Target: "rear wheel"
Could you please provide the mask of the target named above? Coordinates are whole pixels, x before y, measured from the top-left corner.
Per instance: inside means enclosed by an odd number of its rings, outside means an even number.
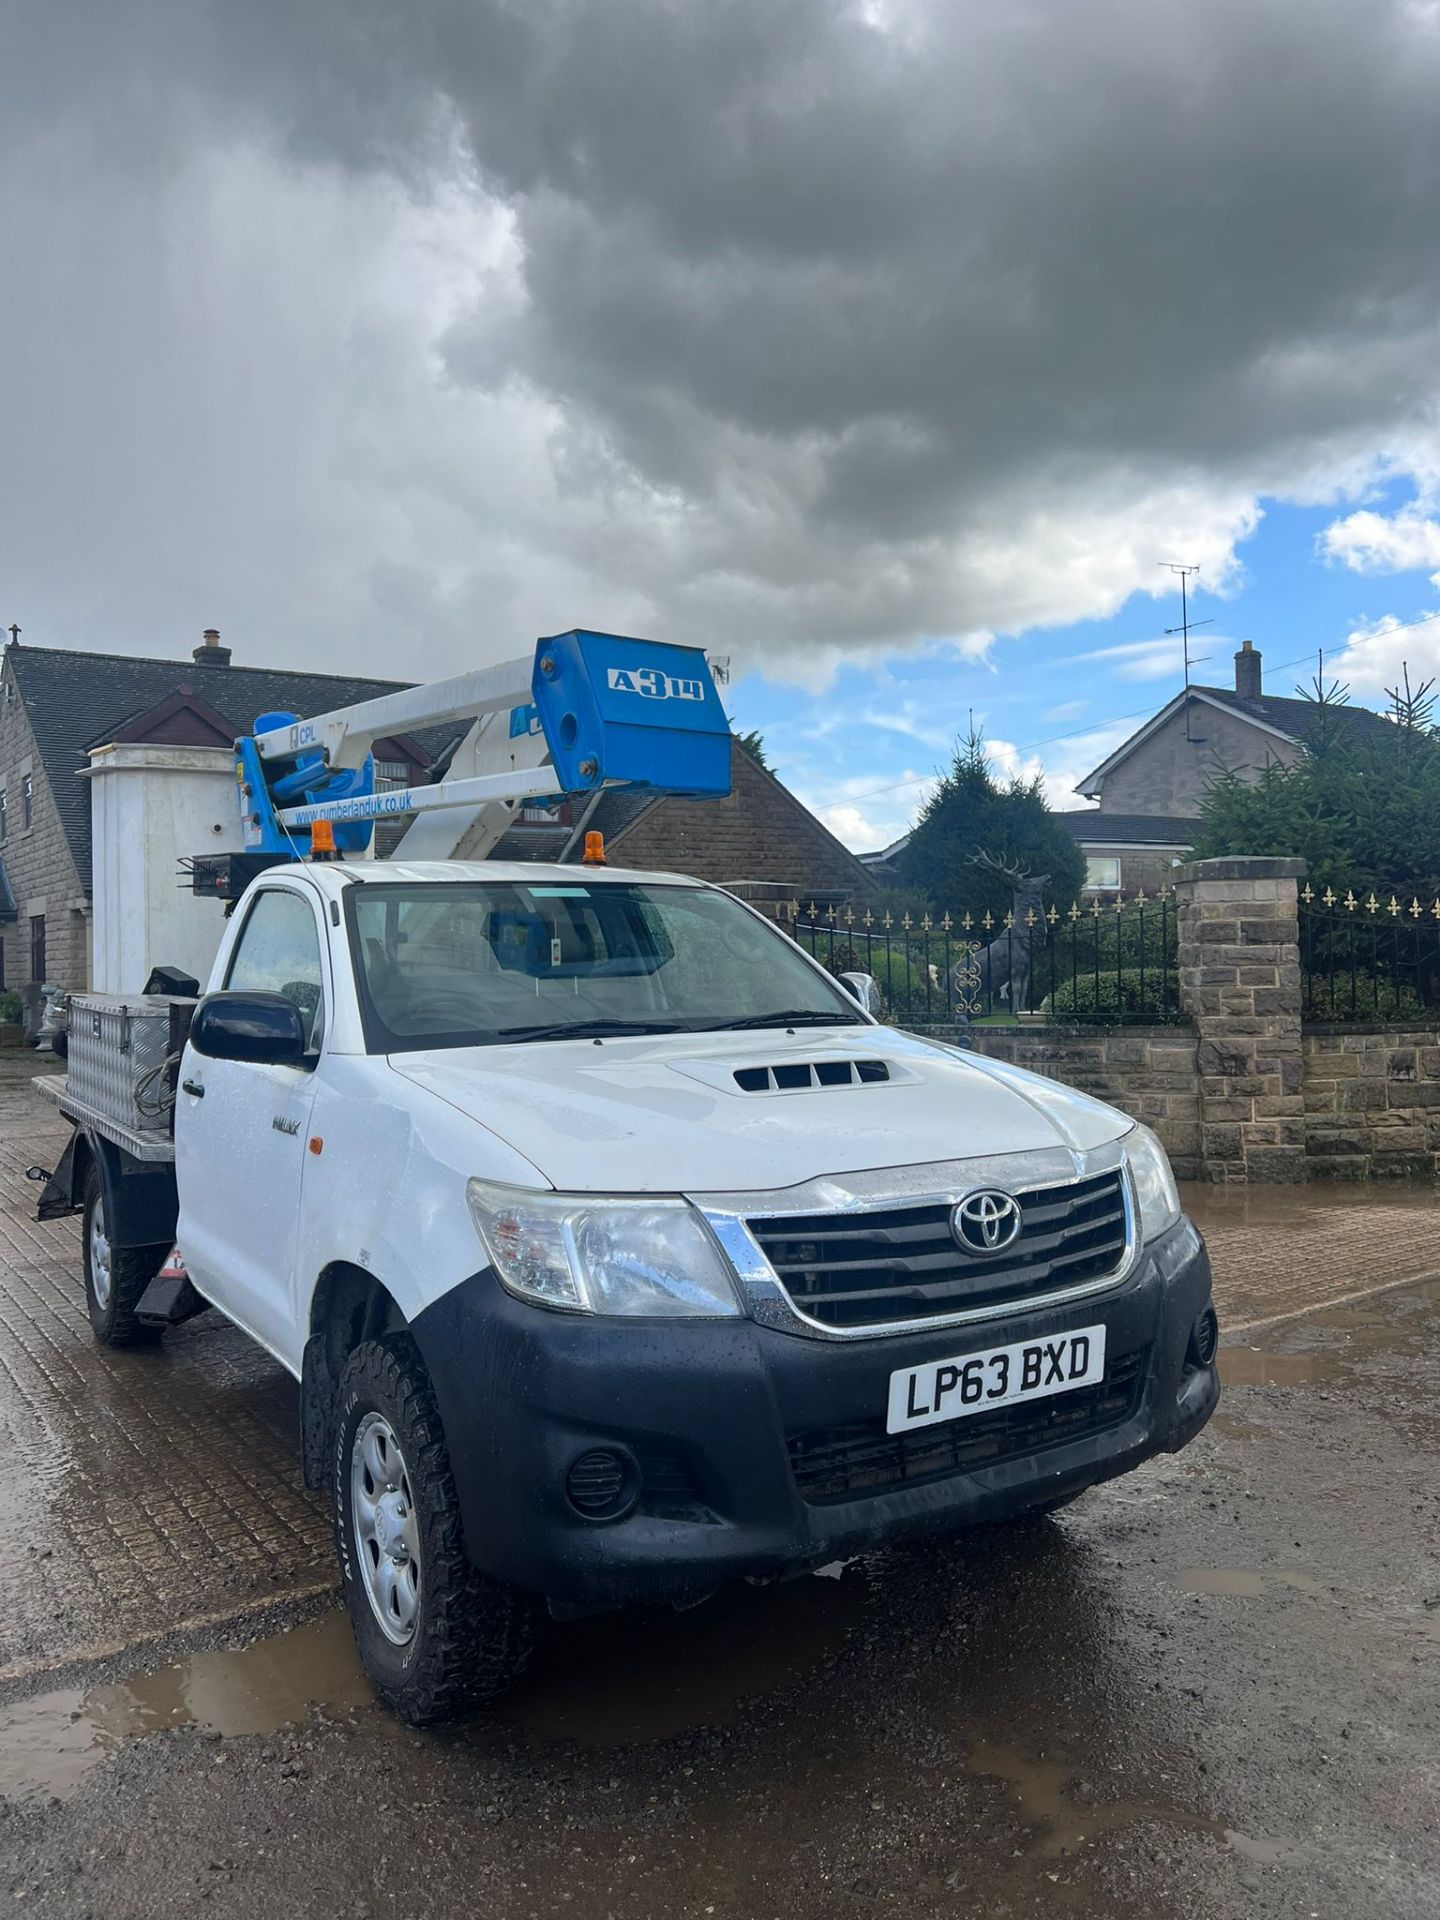
[[[135,1307],[163,1260],[164,1250],[150,1247],[123,1248],[112,1245],[106,1218],[103,1185],[98,1168],[91,1165],[86,1178],[82,1223],[87,1310],[94,1334],[101,1344],[115,1349],[154,1343],[162,1329],[140,1323],[135,1316]]]
[[[466,1555],[455,1483],[429,1378],[409,1335],[397,1334],[356,1347],[341,1374],[331,1462],[333,1518],[344,1594],[363,1665],[381,1701],[414,1726],[448,1719],[499,1694],[519,1676],[529,1654],[533,1607],[527,1596],[479,1572]]]

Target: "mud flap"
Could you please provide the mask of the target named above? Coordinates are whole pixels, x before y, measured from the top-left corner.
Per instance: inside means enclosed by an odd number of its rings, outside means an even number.
[[[83,1194],[77,1198],[75,1191],[75,1155],[80,1136],[78,1132],[73,1131],[55,1169],[49,1176],[37,1202],[36,1219],[43,1222],[56,1220],[81,1211],[83,1206]]]
[[[329,1450],[336,1381],[328,1363],[324,1334],[311,1336],[303,1349],[300,1405],[302,1472],[303,1483],[310,1491],[320,1491],[326,1486],[329,1475]]]
[[[210,1304],[193,1288],[178,1249],[173,1249],[136,1303],[135,1316],[142,1324],[152,1326],[173,1326],[206,1310]]]

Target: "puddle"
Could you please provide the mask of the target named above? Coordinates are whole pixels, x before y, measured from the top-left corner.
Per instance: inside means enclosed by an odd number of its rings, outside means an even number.
[[[1358,1185],[1318,1182],[1281,1186],[1181,1183],[1181,1198],[1186,1212],[1204,1232],[1219,1227],[1317,1225],[1324,1215],[1336,1213],[1352,1217],[1363,1212],[1408,1209],[1434,1213],[1437,1203],[1436,1188],[1431,1181],[1400,1181]]]
[[[787,1688],[843,1645],[868,1605],[868,1583],[862,1566],[834,1564],[811,1576],[764,1588],[735,1585],[687,1612],[633,1610],[545,1628],[528,1676],[497,1708],[499,1716],[534,1735],[598,1748],[660,1742],[697,1727],[727,1724],[740,1716],[750,1699]]]
[[[983,1738],[972,1745],[968,1763],[970,1772],[1003,1780],[1012,1788],[1022,1822],[1039,1830],[1036,1848],[1043,1856],[1052,1858],[1074,1853],[1104,1834],[1150,1822],[1221,1836],[1220,1824],[1170,1806],[1129,1799],[1090,1804],[1074,1799],[1068,1789],[1081,1770],[1076,1760],[1068,1757],[1029,1757],[1016,1747]]]
[[[1250,1835],[1210,1818],[1165,1803],[1126,1799],[1090,1803],[1074,1798],[1070,1786],[1083,1776],[1082,1766],[1072,1757],[1061,1755],[1030,1757],[1012,1745],[981,1738],[971,1746],[968,1763],[969,1772],[1002,1780],[1012,1789],[1022,1823],[1037,1830],[1035,1850],[1042,1858],[1053,1859],[1076,1854],[1106,1835],[1149,1823],[1220,1839],[1241,1858],[1260,1865],[1287,1865],[1300,1857],[1303,1850],[1293,1841]]]
[[[539,1737],[607,1747],[663,1740],[695,1727],[733,1721],[752,1698],[788,1687],[842,1645],[864,1609],[869,1588],[862,1568],[835,1563],[814,1577],[762,1589],[739,1586],[686,1613],[629,1612],[543,1628],[529,1677],[505,1700],[500,1717]],[[68,1797],[90,1771],[127,1740],[187,1727],[225,1737],[274,1733],[307,1717],[317,1706],[335,1715],[374,1705],[373,1695],[358,1662],[347,1614],[340,1609],[236,1651],[201,1652],[176,1664],[88,1690],[55,1690],[0,1710],[0,1798],[19,1802]]]
[[[86,1691],[60,1690],[38,1696],[0,1712],[0,1797],[21,1801],[70,1795],[89,1771],[126,1740],[186,1726],[225,1736],[272,1733],[305,1717],[314,1705],[342,1712],[372,1704],[374,1698],[359,1666],[347,1615],[338,1610],[237,1651],[201,1652],[179,1663]]]
[[[1292,1865],[1305,1857],[1307,1849],[1296,1841],[1270,1837],[1249,1835],[1235,1829],[1225,1828],[1222,1836],[1237,1855],[1253,1864],[1268,1866]]]
[[[1179,1569],[1174,1576],[1177,1585],[1186,1593],[1228,1597],[1263,1598],[1278,1589],[1288,1589],[1313,1598],[1329,1598],[1323,1585],[1312,1577],[1294,1570],[1279,1569],[1262,1572],[1258,1570],[1192,1567]]]
[[[1224,1346],[1220,1351],[1219,1361],[1222,1384],[1226,1386],[1288,1386],[1335,1379],[1342,1359],[1334,1353],[1306,1352],[1291,1354],[1272,1354],[1249,1348]]]
[[[1429,1360],[1434,1338],[1427,1327],[1416,1327],[1405,1317],[1408,1300],[1425,1298],[1426,1289],[1416,1288],[1412,1294],[1390,1294],[1383,1309],[1373,1305],[1322,1310],[1310,1324],[1328,1340],[1326,1348],[1284,1353],[1269,1352],[1250,1345],[1223,1345],[1218,1356],[1222,1382],[1227,1386],[1286,1386],[1346,1380],[1368,1360]]]

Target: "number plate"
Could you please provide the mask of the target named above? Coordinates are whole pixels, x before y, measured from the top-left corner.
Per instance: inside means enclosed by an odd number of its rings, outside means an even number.
[[[1044,1398],[1100,1382],[1104,1376],[1106,1329],[1103,1323],[1046,1339],[1029,1341],[895,1371],[890,1377],[887,1431],[891,1434],[1025,1401]]]

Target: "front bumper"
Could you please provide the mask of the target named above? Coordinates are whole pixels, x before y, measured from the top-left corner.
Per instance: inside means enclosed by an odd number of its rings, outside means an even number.
[[[1186,1354],[1192,1327],[1211,1300],[1210,1268],[1201,1236],[1186,1219],[1145,1249],[1128,1278],[1111,1293],[968,1325],[846,1343],[807,1339],[748,1320],[621,1324],[542,1310],[510,1297],[487,1268],[438,1299],[412,1326],[437,1392],[472,1558],[485,1572],[572,1608],[588,1611],[646,1601],[691,1602],[735,1576],[777,1577],[890,1543],[996,1520],[1126,1472],[1157,1452],[1178,1450],[1204,1426],[1219,1399],[1218,1374]],[[892,1370],[1100,1323],[1107,1327],[1107,1379],[1128,1361],[1135,1383],[1104,1424],[971,1465],[859,1494],[803,1497],[791,1456],[798,1438],[882,1422]],[[565,1478],[576,1457],[595,1448],[616,1449],[637,1463],[639,1504],[624,1518],[603,1523],[581,1517],[566,1498]]]

